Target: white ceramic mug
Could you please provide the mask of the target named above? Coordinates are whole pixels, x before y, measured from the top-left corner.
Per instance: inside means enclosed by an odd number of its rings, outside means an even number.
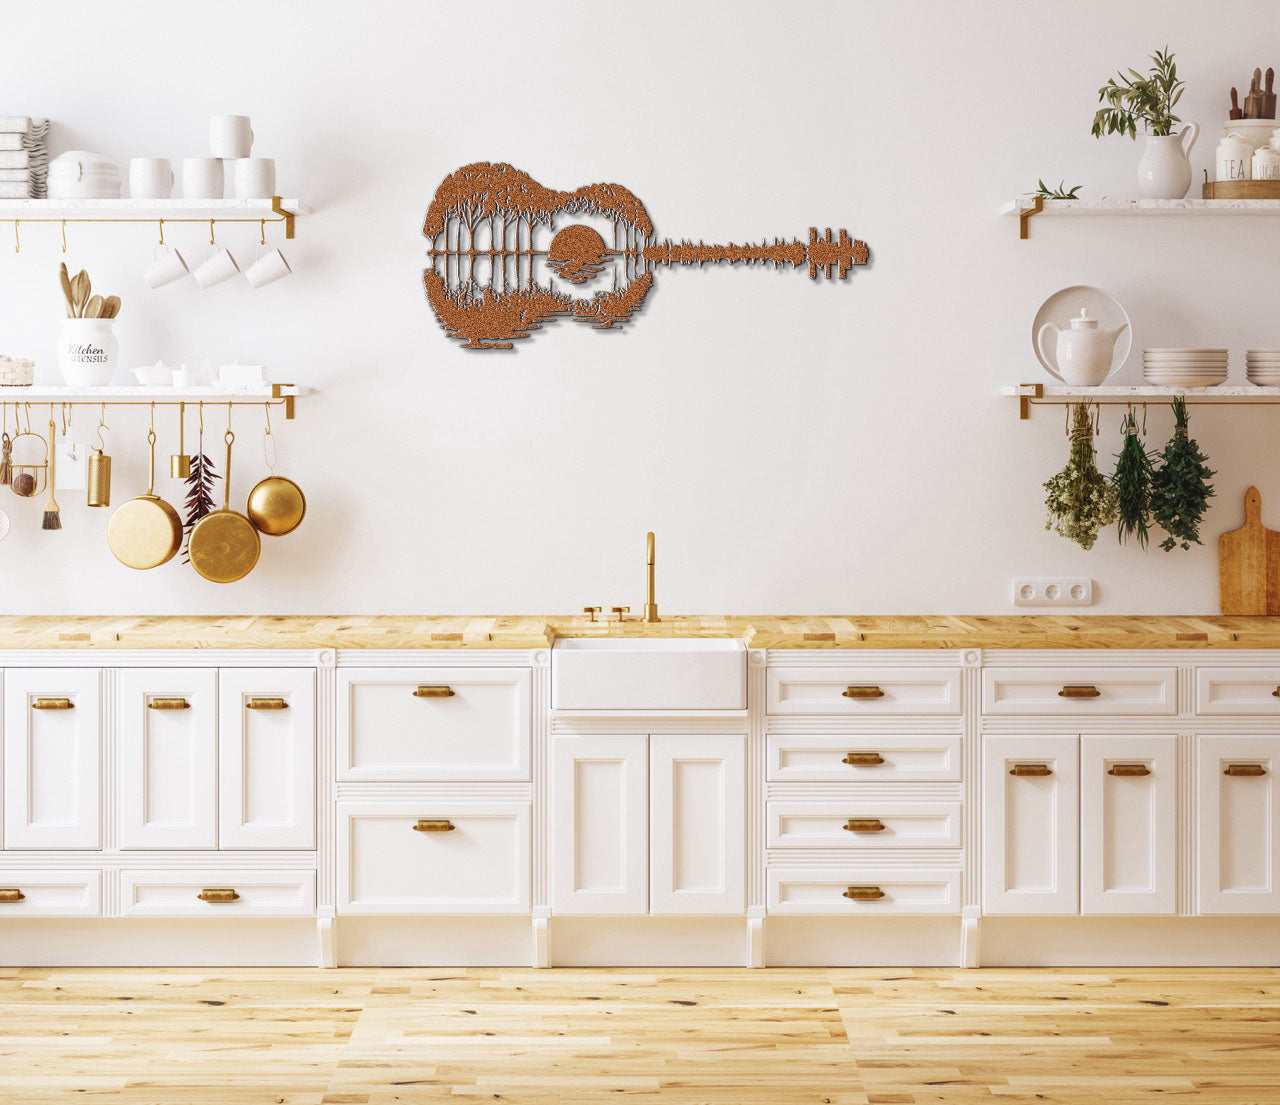
[[[274,159],[249,157],[237,159],[233,164],[233,174],[235,197],[242,199],[270,199],[275,195],[276,177]]]
[[[188,199],[221,199],[224,192],[224,175],[223,162],[216,158],[185,158],[182,165],[183,198]]]
[[[129,180],[130,196],[135,199],[165,199],[171,196],[174,179],[172,167],[168,158],[131,158],[129,165]]]
[[[210,150],[214,157],[227,160],[245,158],[249,157],[254,137],[249,117],[236,115],[214,115],[210,122]]]
[[[143,275],[150,287],[156,289],[180,279],[189,273],[188,265],[179,250],[165,246],[158,246],[157,250],[164,250],[163,255],[159,256],[144,271]]]
[[[257,258],[244,272],[247,280],[256,290],[291,274],[292,270],[280,249],[272,247],[263,255]]]
[[[193,271],[193,275],[201,288],[207,289],[225,281],[240,272],[239,267],[231,253],[223,247],[214,247],[208,257]]]

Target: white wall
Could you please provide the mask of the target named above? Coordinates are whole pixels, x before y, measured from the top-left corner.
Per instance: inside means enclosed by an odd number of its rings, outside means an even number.
[[[10,612],[539,612],[641,601],[643,532],[658,531],[660,603],[667,612],[1003,612],[1014,573],[1086,573],[1099,581],[1098,612],[1217,611],[1216,534],[1239,524],[1244,487],[1262,488],[1265,519],[1280,527],[1275,410],[1197,410],[1192,427],[1221,475],[1202,550],[1143,553],[1104,536],[1090,554],[1043,530],[1042,483],[1066,458],[1060,416],[1043,411],[1021,424],[999,385],[1044,378],[1029,349],[1030,318],[1047,293],[1070,282],[1099,283],[1126,303],[1142,344],[1280,345],[1276,305],[1280,220],[1041,221],[1025,244],[996,208],[1039,177],[1086,184],[1086,195],[1130,195],[1140,144],[1088,136],[1096,88],[1111,71],[1169,43],[1189,84],[1183,114],[1206,128],[1194,157],[1198,189],[1231,85],[1280,58],[1280,25],[1268,0],[966,4],[659,0],[642,5],[566,0],[554,9],[515,2],[131,3],[6,5],[5,110],[50,115],[57,149],[90,148],[117,156],[205,154],[208,115],[229,110],[253,115],[261,154],[279,158],[281,189],[316,206],[287,250],[298,275],[274,288],[146,289],[139,272],[152,255],[153,228],[72,228],[69,261],[125,300],[118,331],[126,362],[262,359],[280,378],[319,388],[280,435],[281,470],[305,486],[311,507],[303,530],[265,545],[259,568],[243,583],[218,588],[176,562],[149,574],[118,567],[105,545],[106,516],[63,496],[64,530],[40,532],[38,503],[2,497],[15,529],[0,547],[0,608]],[[505,159],[555,188],[612,179],[633,189],[664,235],[738,239],[843,226],[870,244],[873,263],[841,283],[761,270],[662,270],[642,314],[618,334],[554,325],[509,355],[466,353],[439,330],[421,292],[421,217],[438,181],[460,163]],[[49,376],[60,310],[57,228],[27,228],[17,257],[0,227],[0,349],[38,357]],[[116,502],[144,489],[143,421],[123,414],[112,421]],[[241,416],[236,498],[262,473],[258,417]],[[1104,416],[1103,454],[1118,446],[1118,413]],[[225,243],[249,251],[257,229],[224,232]],[[202,232],[190,227],[169,235],[199,255]],[[1153,438],[1163,440],[1171,420],[1152,412]],[[161,464],[175,443],[162,426]],[[1138,380],[1137,353],[1121,379]]]

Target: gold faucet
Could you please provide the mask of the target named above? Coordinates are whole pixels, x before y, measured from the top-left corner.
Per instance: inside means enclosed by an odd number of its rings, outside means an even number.
[[[647,533],[646,544],[646,600],[643,613],[643,620],[647,623],[656,623],[660,621],[655,596],[655,535],[652,531]]]

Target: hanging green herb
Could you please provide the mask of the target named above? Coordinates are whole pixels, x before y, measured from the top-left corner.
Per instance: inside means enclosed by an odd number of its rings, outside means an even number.
[[[1122,423],[1123,441],[1112,480],[1117,499],[1119,541],[1123,543],[1133,537],[1143,549],[1147,547],[1152,509],[1152,495],[1153,463],[1140,437],[1135,416],[1130,410]]]
[[[1152,502],[1154,521],[1169,534],[1161,543],[1161,548],[1169,552],[1180,544],[1183,549],[1189,549],[1191,543],[1200,544],[1199,526],[1214,490],[1209,480],[1216,474],[1207,465],[1207,458],[1200,450],[1196,441],[1188,436],[1188,414],[1185,402],[1180,396],[1173,400],[1175,432],[1162,451],[1159,466],[1154,470]]]
[[[1087,404],[1080,403],[1075,405],[1069,459],[1065,468],[1045,483],[1047,513],[1046,530],[1053,530],[1088,550],[1093,546],[1100,530],[1117,519],[1116,491],[1097,468],[1095,451],[1092,442],[1093,428]]]

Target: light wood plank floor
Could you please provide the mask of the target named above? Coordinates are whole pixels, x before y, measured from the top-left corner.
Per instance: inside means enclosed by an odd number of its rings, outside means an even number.
[[[1248,1105],[1280,1104],[1280,971],[1276,970],[521,970],[517,969],[173,970],[0,969],[0,1104],[15,1105],[80,1102],[144,1105],[375,1105],[484,1101],[537,1105],[660,1102],[676,1105],[868,1105],[872,1103],[1125,1105],[1142,1102]]]

